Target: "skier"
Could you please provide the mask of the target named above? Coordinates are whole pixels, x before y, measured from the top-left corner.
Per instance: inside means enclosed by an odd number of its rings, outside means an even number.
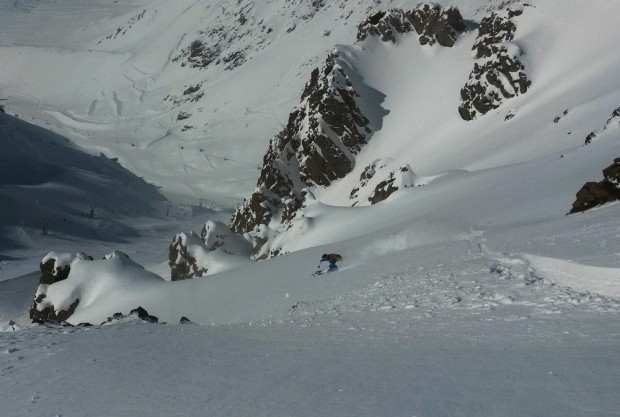
[[[333,253],[330,254],[323,254],[320,261],[319,266],[320,267],[322,262],[327,261],[329,262],[329,268],[327,272],[331,272],[339,270],[338,269],[337,262],[341,261],[343,257],[339,254]]]

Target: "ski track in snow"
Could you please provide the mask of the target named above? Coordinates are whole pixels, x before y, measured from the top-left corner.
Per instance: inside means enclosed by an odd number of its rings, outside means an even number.
[[[558,314],[578,308],[592,312],[620,312],[620,299],[586,291],[580,291],[554,282],[548,279],[529,262],[521,257],[495,254],[460,258],[431,268],[420,267],[414,270],[382,275],[375,283],[368,287],[334,299],[317,301],[302,301],[291,307],[288,320],[294,323],[301,321],[305,325],[316,320],[316,315],[328,315],[336,318],[344,314],[373,312],[382,313],[393,312],[406,313],[400,319],[391,317],[396,323],[403,320],[408,321],[414,318],[430,317],[440,314],[469,314],[478,311],[492,311],[504,308],[521,318]]]

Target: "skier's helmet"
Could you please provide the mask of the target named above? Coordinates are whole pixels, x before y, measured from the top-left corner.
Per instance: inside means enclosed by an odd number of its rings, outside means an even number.
[[[323,254],[321,259],[324,260],[328,260],[329,256],[328,254]]]

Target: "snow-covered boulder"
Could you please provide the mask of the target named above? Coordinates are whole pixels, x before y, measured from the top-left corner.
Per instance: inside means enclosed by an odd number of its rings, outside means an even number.
[[[419,176],[414,172],[408,163],[398,168],[393,168],[393,162],[389,160],[376,160],[365,168],[360,176],[359,186],[357,186],[351,191],[350,196],[353,206],[371,204],[375,204],[386,199],[397,190],[427,184],[427,179]]]
[[[234,233],[224,223],[217,221],[208,221],[203,227],[199,238],[195,233],[180,233],[175,236],[169,248],[169,265],[171,269],[171,281],[176,281],[201,277],[211,273],[221,271],[241,262],[246,262],[250,256],[252,248],[251,243],[242,236]]]
[[[461,90],[462,103],[459,108],[459,113],[464,120],[473,120],[479,115],[483,115],[494,109],[498,108],[504,100],[526,93],[531,83],[525,72],[525,67],[518,58],[523,52],[516,44],[512,43],[517,26],[513,21],[524,11],[507,9],[484,18],[479,25],[477,38],[472,48],[475,52],[476,61],[473,69],[466,84]]]
[[[600,205],[608,203],[613,201],[620,200],[620,158],[616,158],[613,164],[603,170],[604,179],[599,182],[588,182],[577,192],[575,201],[569,214],[585,211]]]
[[[133,261],[125,254],[119,251],[114,251],[103,259],[96,261],[91,257],[82,253],[70,254],[51,252],[43,258],[40,265],[41,277],[30,313],[30,318],[35,322],[40,323],[49,321],[56,322],[63,322],[67,320],[79,309],[88,307],[112,295],[116,291],[121,291],[129,286],[151,285],[164,281],[161,277],[149,272]]]
[[[224,222],[209,220],[204,225],[201,231],[200,237],[204,244],[207,250],[212,251],[219,249],[231,255],[245,256],[249,256],[251,249],[251,244],[241,236],[234,233]]]

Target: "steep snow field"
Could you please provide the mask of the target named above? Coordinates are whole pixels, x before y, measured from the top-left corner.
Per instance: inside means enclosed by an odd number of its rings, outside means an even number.
[[[0,1],[0,103],[9,115],[0,116],[0,388],[4,394],[0,416],[417,416],[620,416],[620,206],[614,202],[582,214],[565,216],[584,182],[602,180],[601,170],[618,158],[620,131],[616,126],[600,131],[620,101],[615,21],[620,5],[610,0],[595,8],[587,1],[536,0],[520,15],[515,39],[532,82],[530,91],[475,121],[465,122],[458,117],[459,93],[472,68],[473,32],[462,34],[454,48],[422,47],[409,35],[393,45],[371,39],[355,44],[356,26],[370,11],[411,4],[407,2],[338,1],[319,7],[318,2],[132,1]],[[335,46],[378,100],[385,117],[351,174],[309,200],[304,215],[283,238],[288,254],[257,263],[215,252],[221,263],[207,277],[171,283],[167,247],[176,232],[200,229],[207,220],[229,221],[234,207],[252,190],[269,139],[283,127],[311,72]],[[49,300],[82,300],[69,323],[92,323],[93,327],[32,325],[28,315],[39,280],[38,263],[50,252],[93,255],[95,261],[73,260],[71,276],[48,292]],[[365,166],[378,159],[395,167],[409,163],[421,185],[399,191],[378,205],[349,207],[348,197]],[[223,63],[200,69],[174,61],[197,37],[215,42],[210,27],[233,34],[219,46],[221,60],[241,50],[245,61],[229,71]],[[518,6],[519,1],[454,1],[465,18],[475,22],[501,5]],[[321,254],[334,251],[344,255],[339,272],[312,278]],[[126,315],[139,305],[158,317],[161,324],[147,324],[131,316],[107,322],[114,312]],[[587,134],[599,131],[593,143],[583,146]],[[183,315],[198,325],[177,325]]]

